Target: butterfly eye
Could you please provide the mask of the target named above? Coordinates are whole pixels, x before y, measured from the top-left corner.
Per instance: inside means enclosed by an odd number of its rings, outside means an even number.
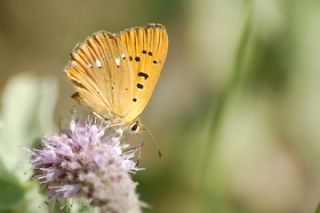
[[[131,126],[131,131],[133,132],[137,132],[139,129],[139,122],[134,122]]]

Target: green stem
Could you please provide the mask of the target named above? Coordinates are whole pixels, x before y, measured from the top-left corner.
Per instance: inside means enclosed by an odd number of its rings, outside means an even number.
[[[237,90],[241,83],[241,81],[244,77],[244,73],[245,71],[243,67],[244,66],[245,58],[248,47],[249,40],[251,32],[252,22],[252,11],[253,5],[252,1],[247,1],[247,15],[241,35],[238,47],[236,53],[233,68],[233,72],[230,80],[226,86],[225,90],[223,91],[216,104],[215,111],[212,118],[210,128],[210,132],[208,138],[208,142],[204,156],[204,160],[202,169],[201,174],[201,186],[204,198],[206,208],[208,210],[210,210],[208,206],[213,204],[211,199],[211,201],[206,198],[210,193],[207,188],[207,184],[208,176],[207,172],[211,169],[209,168],[210,162],[210,158],[213,154],[212,153],[214,146],[216,145],[217,135],[226,107],[233,93]]]

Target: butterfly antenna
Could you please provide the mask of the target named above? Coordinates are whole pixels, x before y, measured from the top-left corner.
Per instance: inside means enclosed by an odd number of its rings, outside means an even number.
[[[143,127],[146,131],[147,129],[147,131],[151,137],[154,145],[155,145],[156,149],[157,149],[158,155],[161,159],[162,155],[162,152],[161,151],[158,143],[151,131],[144,125],[143,126]]]

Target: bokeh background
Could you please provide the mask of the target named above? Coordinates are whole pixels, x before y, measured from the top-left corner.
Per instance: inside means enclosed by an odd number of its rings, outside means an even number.
[[[143,200],[153,207],[144,212],[168,213],[253,212],[273,212],[286,213],[315,212],[320,198],[320,8],[320,1],[314,0],[186,0],[137,0],[133,1],[87,0],[50,1],[46,0],[0,0],[0,90],[1,94],[0,151],[0,212],[46,212],[46,205],[35,184],[30,184],[30,167],[25,150],[41,135],[57,129],[59,120],[68,119],[71,107],[77,104],[69,97],[74,91],[62,72],[71,52],[76,44],[92,33],[102,29],[113,32],[136,26],[143,26],[151,22],[158,22],[166,26],[170,40],[168,57],[152,99],[142,116],[145,125],[150,129],[160,145],[163,156],[160,160],[151,138],[147,133],[142,136],[145,143],[142,153],[141,166],[147,169],[133,177],[139,183],[138,192]]]

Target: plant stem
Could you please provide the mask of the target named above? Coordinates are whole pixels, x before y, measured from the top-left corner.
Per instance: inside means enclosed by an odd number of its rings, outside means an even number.
[[[236,52],[234,62],[232,75],[224,90],[218,100],[215,107],[215,111],[211,120],[210,131],[208,137],[208,141],[205,153],[204,158],[203,164],[201,172],[201,187],[205,204],[204,208],[206,213],[211,210],[208,207],[212,205],[213,201],[207,198],[212,196],[212,192],[207,188],[207,181],[214,181],[208,178],[208,174],[211,156],[213,156],[213,151],[217,141],[217,135],[226,108],[231,98],[233,93],[238,89],[241,84],[241,81],[244,77],[245,69],[243,68],[250,38],[251,33],[252,21],[252,13],[253,5],[252,1],[247,1],[247,15],[242,32],[240,38],[239,45]]]

